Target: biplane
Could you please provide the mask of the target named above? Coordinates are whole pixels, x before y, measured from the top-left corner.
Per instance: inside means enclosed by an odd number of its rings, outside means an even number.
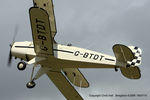
[[[65,97],[68,100],[83,100],[83,99],[75,89],[73,86],[82,87],[80,88],[85,88],[89,87],[89,83],[88,82],[84,76],[80,71],[79,68],[111,68],[117,71],[120,69],[122,74],[127,78],[132,79],[138,79],[141,77],[140,70],[138,66],[141,64],[141,60],[142,50],[139,48],[135,46],[126,46],[121,44],[117,44],[113,46],[113,51],[115,56],[111,56],[106,54],[100,53],[93,51],[76,47],[71,45],[71,44],[66,45],[62,45],[57,43],[54,38],[57,32],[56,29],[56,25],[54,13],[54,8],[52,0],[33,0],[33,2],[34,6],[29,9],[29,11],[32,33],[33,41],[15,42],[11,43],[10,46],[10,51],[8,65],[9,63],[10,66],[12,57],[18,58],[22,60],[18,63],[17,68],[22,71],[26,69],[29,65],[33,67],[30,80],[27,84],[27,88],[33,88],[36,84],[35,85],[35,80],[39,79],[42,75],[46,74],[55,85]],[[40,67],[36,74],[34,76],[34,69],[38,66],[36,65],[40,65]]]

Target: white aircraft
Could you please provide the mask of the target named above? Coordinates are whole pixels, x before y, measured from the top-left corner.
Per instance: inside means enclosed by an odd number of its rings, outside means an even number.
[[[72,85],[73,85],[84,88],[90,87],[88,82],[78,68],[114,68],[116,72],[117,71],[119,67],[121,71],[124,76],[130,79],[139,79],[141,76],[139,67],[138,67],[141,63],[141,56],[142,52],[140,48],[132,46],[127,46],[119,44],[114,45],[113,47],[113,51],[115,55],[115,57],[100,53],[72,46],[70,44],[66,46],[64,45],[58,44],[54,39],[56,32],[56,27],[54,13],[52,0],[33,0],[34,6],[30,8],[29,12],[30,16],[31,26],[32,30],[33,42],[28,41],[22,42],[13,42],[10,46],[10,53],[8,65],[9,63],[10,65],[11,61],[13,55],[16,58],[20,58],[21,62],[18,63],[17,68],[20,70],[25,70],[26,66],[32,65],[33,67],[30,81],[26,84],[27,88],[32,88],[36,85],[34,81],[38,79],[44,74],[46,74],[52,81],[60,91],[66,98],[68,100],[84,100],[74,88]],[[34,69],[38,66],[36,65],[40,65],[40,68],[34,77],[33,78],[34,73]]]

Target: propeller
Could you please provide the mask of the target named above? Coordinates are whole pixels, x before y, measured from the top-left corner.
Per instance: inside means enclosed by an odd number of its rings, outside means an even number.
[[[8,60],[8,66],[10,66],[11,65],[12,57],[11,51],[10,49]]]
[[[14,31],[13,38],[11,44],[9,45],[10,47],[9,55],[8,60],[8,66],[11,66],[12,59],[12,55],[11,50],[12,47],[15,42],[16,37],[18,32],[18,25],[16,25]]]

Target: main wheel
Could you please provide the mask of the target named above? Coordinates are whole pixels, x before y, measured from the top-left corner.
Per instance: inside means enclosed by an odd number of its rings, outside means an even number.
[[[28,82],[26,85],[26,87],[30,89],[35,87],[35,85],[36,85],[34,81],[30,81],[32,82]]]
[[[23,69],[24,71],[26,67],[26,63],[24,62],[19,62],[17,66],[18,69],[22,71]]]

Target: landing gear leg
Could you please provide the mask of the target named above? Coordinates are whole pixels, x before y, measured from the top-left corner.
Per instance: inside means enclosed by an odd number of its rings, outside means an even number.
[[[30,88],[34,88],[36,84],[35,83],[33,78],[34,70],[36,66],[37,65],[34,65],[32,71],[31,75],[30,82],[29,81],[26,85],[26,87],[32,89]]]

